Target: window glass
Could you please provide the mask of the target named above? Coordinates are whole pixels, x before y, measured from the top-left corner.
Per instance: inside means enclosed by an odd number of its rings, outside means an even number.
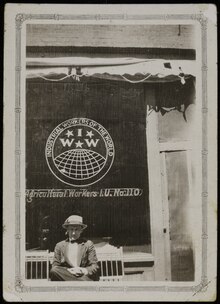
[[[194,116],[195,110],[195,105],[193,104],[186,109],[186,117],[187,121],[185,121],[182,113],[177,111],[177,110],[166,113],[163,117],[159,112],[158,117],[159,139],[161,141],[178,140],[176,141],[185,140],[191,140],[193,135],[192,130]]]
[[[146,133],[146,105],[144,99],[143,85],[133,85],[124,82],[106,81],[101,80],[93,81],[87,78],[75,83],[70,80],[63,82],[50,82],[39,79],[27,80],[26,113],[26,184],[27,192],[26,215],[26,237],[27,249],[36,248],[53,250],[56,243],[65,238],[65,231],[62,227],[63,222],[75,210],[79,210],[83,216],[84,221],[89,227],[82,233],[87,237],[99,241],[108,240],[111,244],[119,246],[144,246],[150,250],[150,218],[148,192],[148,179]],[[64,183],[54,175],[48,167],[45,157],[45,146],[51,132],[61,123],[68,119],[81,117],[93,120],[105,128],[109,133],[114,143],[115,153],[113,164],[105,176],[93,184],[83,187],[77,187]],[[78,134],[84,141],[82,129]]]

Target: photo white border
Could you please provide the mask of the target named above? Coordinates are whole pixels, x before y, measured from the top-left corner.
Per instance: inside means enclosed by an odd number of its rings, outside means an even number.
[[[4,203],[3,207],[5,228],[3,237],[4,247],[4,297],[8,299],[14,296],[16,300],[29,298],[29,300],[38,298],[50,297],[54,300],[62,298],[73,301],[71,297],[71,291],[79,302],[82,296],[84,300],[91,300],[94,295],[96,299],[102,298],[106,301],[106,295],[112,295],[111,299],[119,296],[131,300],[134,293],[134,300],[142,299],[147,301],[153,299],[164,300],[164,293],[170,301],[178,295],[178,299],[185,300],[201,298],[203,299],[211,285],[211,293],[215,292],[216,252],[212,250],[216,248],[216,219],[213,213],[216,209],[216,188],[213,184],[217,178],[215,174],[216,168],[216,114],[217,104],[216,81],[212,79],[216,72],[215,61],[216,57],[216,8],[212,5],[141,5],[137,6],[127,5],[83,5],[24,5],[6,4],[5,39],[4,118]],[[25,167],[25,132],[21,132],[21,125],[25,120],[25,81],[26,23],[56,23],[93,23],[98,24],[102,23],[121,22],[128,24],[156,24],[197,24],[201,30],[201,40],[198,46],[201,50],[202,124],[202,147],[200,152],[202,156],[202,190],[201,194],[202,206],[202,254],[201,277],[198,282],[137,282],[103,283],[99,282],[73,284],[75,286],[69,286],[70,282],[62,282],[62,286],[56,282],[48,282],[48,286],[38,285],[25,281],[22,276],[24,272],[25,230],[25,205],[20,203],[25,200],[25,193],[20,189],[25,189],[24,171]],[[208,271],[208,259],[210,243],[212,249],[211,253],[213,257],[211,275]],[[14,230],[14,244],[9,244],[8,237],[12,237],[11,226]],[[71,14],[66,14],[68,7],[78,12]],[[12,106],[14,108],[15,120],[12,116]],[[6,202],[11,202],[11,208],[7,207]],[[143,8],[147,8],[147,13],[143,14]],[[212,202],[212,209],[208,208],[210,201]],[[210,229],[210,215],[213,222]],[[95,14],[96,8],[102,13]],[[210,230],[213,234],[210,241]],[[55,11],[55,14],[50,14],[51,10]],[[15,90],[11,89],[15,83]],[[208,96],[212,103],[208,102]],[[208,82],[208,78],[213,80]]]

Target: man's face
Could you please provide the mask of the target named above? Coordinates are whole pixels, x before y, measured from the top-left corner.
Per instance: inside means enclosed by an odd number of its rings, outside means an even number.
[[[68,233],[69,239],[77,240],[80,236],[83,230],[81,226],[79,225],[70,225],[67,227],[67,231]]]

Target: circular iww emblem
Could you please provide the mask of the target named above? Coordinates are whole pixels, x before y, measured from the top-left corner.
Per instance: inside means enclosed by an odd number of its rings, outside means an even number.
[[[98,181],[104,177],[112,165],[114,158],[114,145],[111,137],[107,130],[101,125],[91,119],[83,118],[72,118],[61,123],[52,131],[47,141],[45,152],[48,165],[51,171],[58,179],[67,184],[80,187],[81,186],[88,186]]]

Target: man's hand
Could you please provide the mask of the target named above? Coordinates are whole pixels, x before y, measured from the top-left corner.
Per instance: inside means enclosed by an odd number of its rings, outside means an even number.
[[[77,277],[81,277],[83,275],[87,275],[88,273],[87,269],[82,267],[74,267],[72,268],[71,268],[66,269],[72,274]]]

